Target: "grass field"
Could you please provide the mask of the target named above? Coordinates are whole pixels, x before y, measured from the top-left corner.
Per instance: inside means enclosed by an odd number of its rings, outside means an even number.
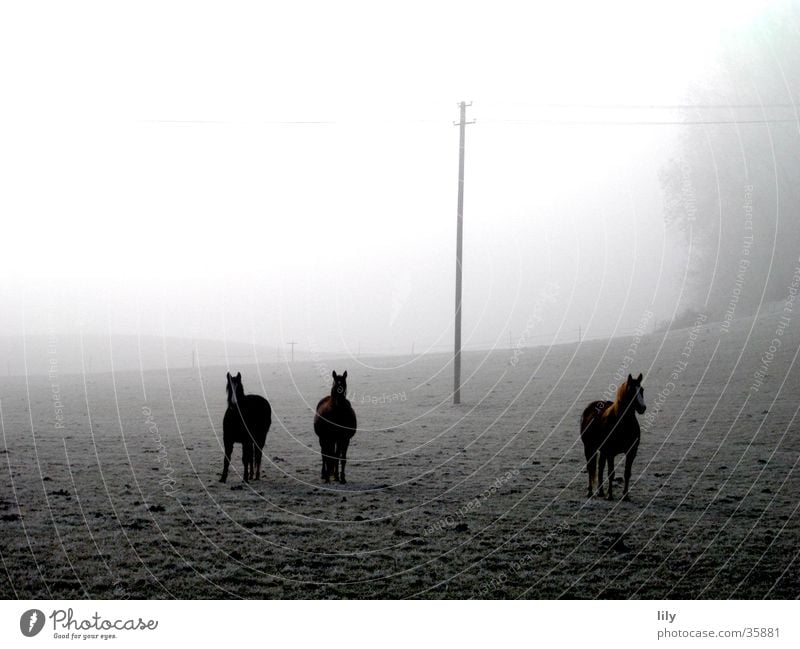
[[[452,369],[446,355],[240,366],[246,391],[266,395],[274,409],[261,482],[242,484],[238,446],[228,484],[217,482],[222,466],[221,423],[225,405],[225,367],[89,375],[13,376],[0,379],[3,433],[0,455],[0,597],[34,598],[796,598],[800,593],[798,494],[800,442],[798,421],[800,317],[779,332],[779,310],[735,322],[727,333],[716,322],[663,334],[568,345],[466,353],[462,405],[451,405]],[[585,498],[586,478],[577,422],[582,408],[628,371],[644,374],[647,406],[629,503]],[[347,485],[321,485],[319,448],[312,428],[313,406],[329,390],[331,369],[348,370],[351,400],[359,418],[359,429],[351,444]],[[759,372],[765,353],[771,355],[764,378]]]

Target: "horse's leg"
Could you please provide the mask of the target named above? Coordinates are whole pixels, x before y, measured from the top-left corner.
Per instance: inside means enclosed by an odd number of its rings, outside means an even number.
[[[251,431],[246,425],[245,430],[246,440],[248,451],[247,465],[249,469],[247,476],[249,480],[253,480],[255,476],[254,466],[255,462],[255,453],[257,444]]]
[[[601,497],[605,495],[603,486],[604,474],[604,466],[606,461],[606,457],[602,450],[598,450],[598,470],[597,495]]]
[[[340,447],[341,443],[338,439],[333,442],[331,450],[332,457],[331,458],[331,462],[333,478],[334,482],[339,482],[340,479],[339,474],[339,461]]]
[[[328,478],[332,477],[334,481],[338,481],[338,462],[336,458],[336,442],[332,441],[329,446],[327,454],[328,468]]]
[[[226,440],[224,440],[224,462],[222,475],[219,482],[225,483],[227,479],[233,446],[233,444]]]
[[[608,468],[608,483],[607,500],[613,500],[613,483],[615,475],[614,464],[614,457],[612,453],[607,456]]]
[[[635,446],[626,453],[624,475],[623,500],[629,500],[628,492],[633,462],[636,456],[638,448]]]
[[[263,448],[256,443],[254,446],[254,457],[255,473],[254,480],[260,480],[260,473],[262,458]]]
[[[586,451],[585,454],[587,455],[586,464],[589,482],[588,489],[587,498],[591,498],[594,493],[594,485],[596,476],[596,472],[598,460],[598,452]]]
[[[330,443],[326,440],[321,443],[322,465],[322,471],[321,478],[323,482],[328,483],[330,482],[330,476],[332,472],[332,454],[333,450]]]
[[[253,445],[251,441],[245,439],[242,443],[242,452],[244,471],[243,476],[244,482],[249,482],[249,480],[252,475],[252,463]]]
[[[345,469],[347,458],[347,450],[349,446],[349,442],[350,440],[345,437],[339,442],[338,454],[340,465],[339,482],[342,484],[346,484]]]

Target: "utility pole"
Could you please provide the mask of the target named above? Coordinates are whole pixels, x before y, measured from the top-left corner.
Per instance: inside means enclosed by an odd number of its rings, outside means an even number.
[[[292,341],[287,343],[287,344],[291,346],[291,362],[294,363],[294,348],[297,343],[298,342]]]
[[[461,372],[461,331],[462,309],[462,263],[463,241],[463,203],[464,181],[465,133],[465,126],[475,121],[466,122],[466,108],[472,105],[472,101],[468,104],[462,101],[459,105],[460,109],[460,121],[454,124],[460,126],[458,196],[457,217],[456,277],[455,317],[454,364],[454,382],[453,403],[456,405],[460,404]]]

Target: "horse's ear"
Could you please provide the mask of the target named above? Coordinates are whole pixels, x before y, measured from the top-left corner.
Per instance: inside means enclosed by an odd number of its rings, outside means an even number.
[[[640,373],[637,379],[637,382],[641,382],[643,380],[643,376],[642,373]]]
[[[237,375],[237,379],[241,380],[241,372],[238,372]]]
[[[342,376],[343,379],[346,379],[347,377],[347,372],[346,369]]]
[[[227,379],[229,380],[231,379],[231,375],[229,371],[227,374]]]
[[[629,374],[627,379],[628,383],[634,382],[631,374]]]
[[[332,378],[335,380],[337,377],[335,370],[333,370],[332,373]]]

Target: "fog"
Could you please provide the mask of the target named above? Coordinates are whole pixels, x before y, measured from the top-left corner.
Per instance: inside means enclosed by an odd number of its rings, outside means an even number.
[[[459,100],[471,101],[467,127],[464,226],[464,345],[470,350],[629,334],[644,321],[648,330],[691,307],[695,278],[686,236],[665,207],[664,171],[686,145],[686,113],[671,107],[688,103],[698,88],[713,86],[723,55],[775,2],[705,2],[578,4],[407,4],[380,9],[369,3],[292,3],[290,7],[138,3],[125,13],[101,3],[31,3],[2,9],[0,32],[1,82],[7,100],[0,107],[3,236],[0,336],[150,336],[252,343],[285,353],[291,340],[302,353],[375,354],[446,351],[452,347],[454,292]]]

